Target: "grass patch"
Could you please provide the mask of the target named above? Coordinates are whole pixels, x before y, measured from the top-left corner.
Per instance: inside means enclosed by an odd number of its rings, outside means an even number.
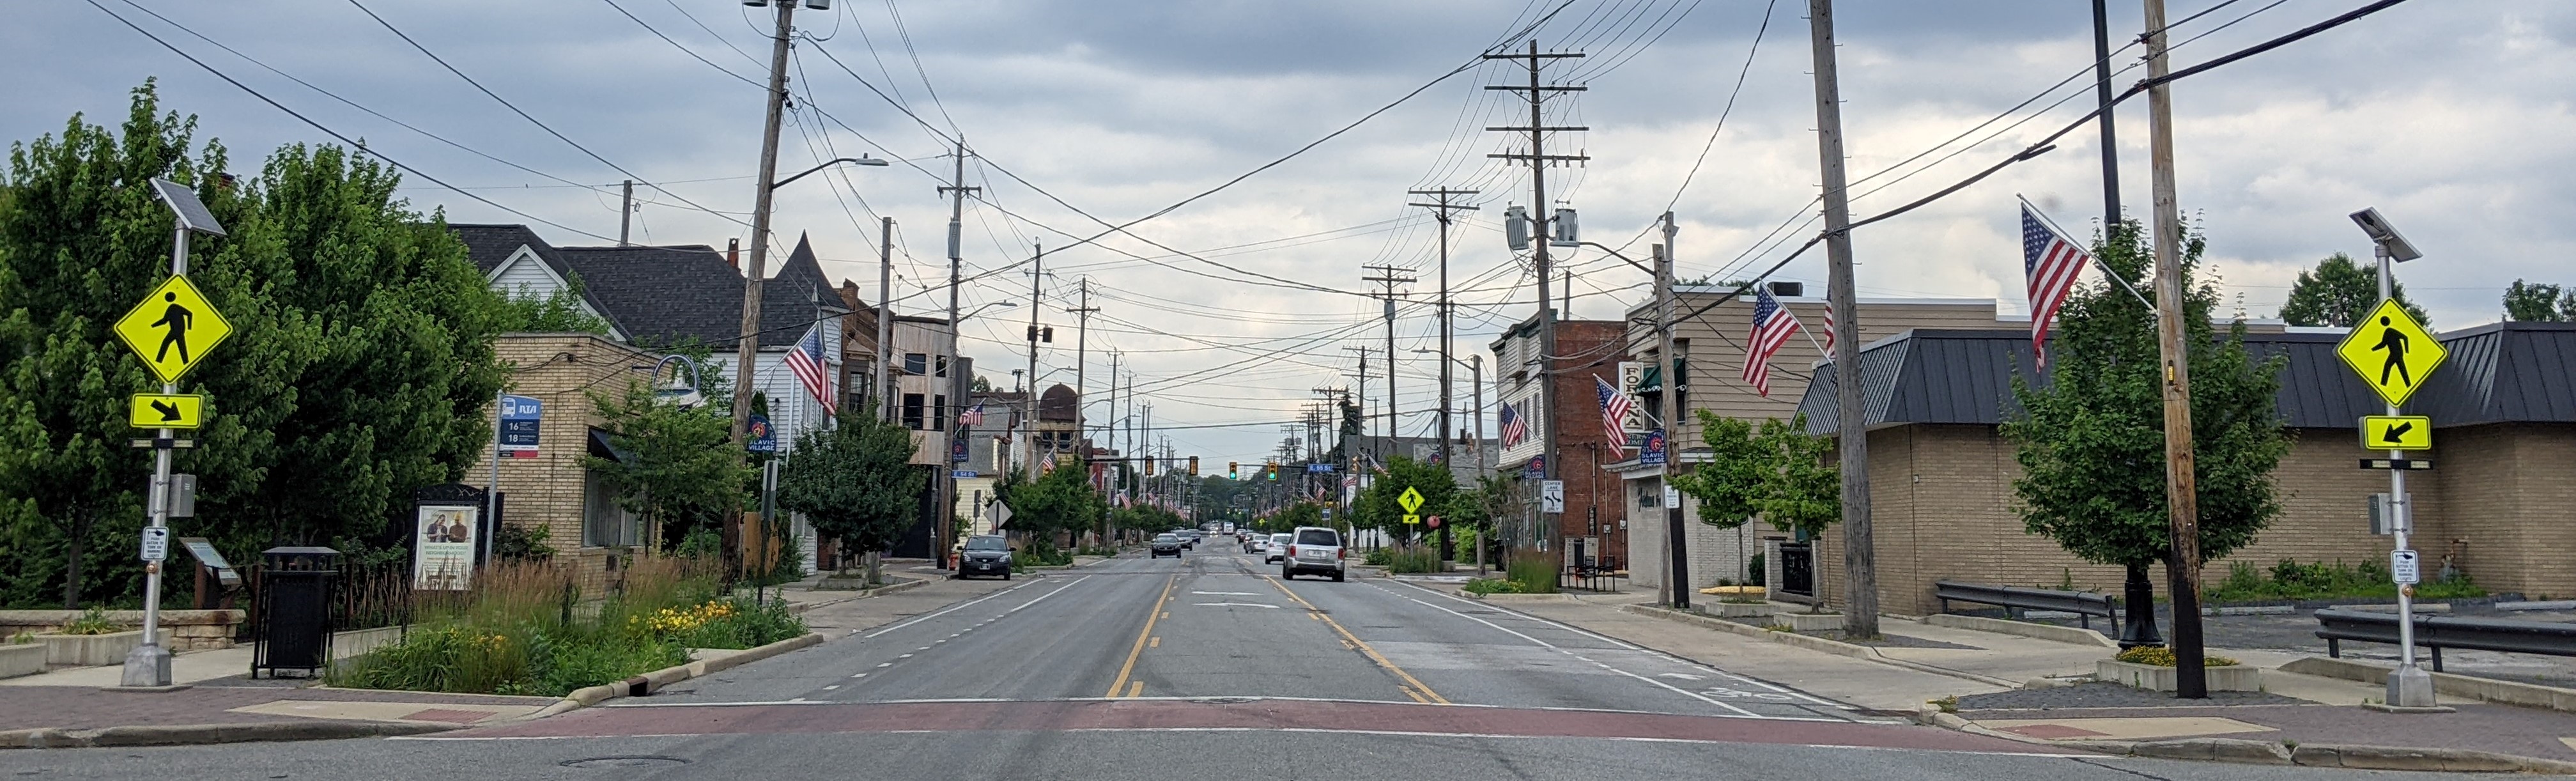
[[[413,608],[423,618],[398,642],[332,666],[325,675],[329,684],[343,687],[445,692],[556,696],[686,662],[688,648],[745,649],[802,635],[806,626],[781,603],[758,604],[721,595],[715,562],[648,557],[628,565],[615,592],[600,601],[583,601],[570,570],[535,562],[502,563],[478,571],[474,591],[451,598],[433,598]]]
[[[1492,594],[1509,594],[1522,593],[1518,584],[1509,580],[1494,578],[1476,578],[1468,581],[1463,585],[1463,590],[1470,593],[1483,595]]]
[[[1556,558],[1547,551],[1524,547],[1512,551],[1504,567],[1505,576],[1521,589],[1520,593],[1534,593],[1541,594],[1558,593],[1560,573],[1556,564]]]
[[[103,606],[93,605],[85,610],[81,615],[65,625],[56,634],[71,635],[105,635],[127,630],[127,626],[110,619]]]
[[[2115,656],[2115,660],[2128,663],[2165,667],[2174,667],[2178,665],[2177,657],[2168,646],[2141,646],[2123,650]],[[2235,666],[2240,663],[2232,658],[2203,654],[2204,666],[2211,667]]]
[[[1389,551],[1386,567],[1391,574],[1418,574],[1444,572],[1446,568],[1434,547],[1426,545],[1410,545],[1391,549],[1377,549]]]
[[[2395,600],[2398,590],[2384,564],[2367,560],[2356,566],[2342,563],[2301,563],[2285,558],[2267,570],[2246,562],[2231,562],[2227,577],[2202,591],[2204,603],[2355,598]],[[2463,575],[2447,580],[2421,583],[2416,586],[2416,599],[2445,599],[2487,597],[2488,593]]]

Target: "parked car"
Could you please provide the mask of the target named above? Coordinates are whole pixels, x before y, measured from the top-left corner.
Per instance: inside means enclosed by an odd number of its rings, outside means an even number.
[[[1282,533],[1270,535],[1263,545],[1264,564],[1280,562],[1293,535]]]
[[[957,562],[956,577],[965,578],[981,575],[998,575],[1007,581],[1011,578],[1013,567],[1012,553],[1004,537],[996,535],[976,535],[966,539]]]
[[[1327,575],[1336,582],[1344,581],[1345,575],[1343,561],[1344,551],[1343,542],[1337,530],[1326,527],[1297,527],[1281,556],[1282,579],[1292,579],[1299,574]]]
[[[1156,535],[1152,543],[1149,558],[1157,558],[1167,555],[1177,558],[1182,555],[1181,551],[1185,546],[1182,539],[1177,535],[1169,532]]]

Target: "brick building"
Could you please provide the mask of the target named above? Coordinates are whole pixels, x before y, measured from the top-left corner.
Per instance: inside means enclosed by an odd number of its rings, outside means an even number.
[[[1931,584],[1940,580],[2053,587],[2070,580],[2078,589],[2117,594],[2122,571],[2077,560],[2048,539],[2027,534],[2016,511],[2011,482],[2019,473],[2012,445],[1998,434],[1998,424],[2019,411],[2009,381],[2032,364],[2027,332],[2019,329],[1919,330],[1878,341],[1862,352],[1880,602],[1890,613],[1919,614],[1936,610]],[[2490,591],[2559,596],[2576,593],[2576,468],[2576,323],[2500,323],[2440,335],[2451,356],[2410,401],[2406,411],[2434,419],[2436,470],[2408,476],[2426,577],[2453,566]],[[2276,405],[2295,442],[2272,476],[2284,510],[2250,546],[2207,563],[2204,577],[2215,581],[2239,562],[2266,568],[2284,558],[2304,563],[2386,561],[2393,539],[2371,534],[2365,510],[2366,497],[2389,488],[2385,472],[2357,468],[2358,460],[2383,453],[2360,448],[2356,419],[2385,411],[2380,401],[2332,354],[2340,333],[2249,333],[2250,352],[2289,357]],[[1814,542],[1814,593],[1831,605],[1842,600],[1841,536],[1836,528]],[[1811,431],[1835,435],[1834,385],[1828,372],[1803,397]]]
[[[1504,545],[1536,545],[1587,558],[1612,557],[1625,562],[1629,556],[1627,519],[1618,476],[1606,469],[1620,459],[1610,447],[1614,435],[1604,431],[1594,377],[1615,381],[1619,363],[1629,359],[1623,322],[1567,320],[1556,322],[1555,357],[1541,370],[1541,322],[1535,316],[1509,329],[1488,346],[1494,355],[1492,431],[1501,431],[1500,409],[1507,405],[1528,424],[1528,436],[1500,449],[1499,464],[1504,475],[1529,475],[1528,464],[1546,453],[1549,436],[1554,435],[1559,462],[1553,471],[1565,484],[1565,513],[1553,519],[1539,517],[1538,479],[1522,477],[1529,511],[1520,519],[1495,518],[1495,526]],[[1542,382],[1555,382],[1554,409],[1542,409]],[[1550,528],[1556,530],[1555,540],[1545,539]]]

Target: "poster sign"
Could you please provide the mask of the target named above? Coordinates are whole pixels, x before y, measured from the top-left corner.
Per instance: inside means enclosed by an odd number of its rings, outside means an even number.
[[[539,433],[541,422],[541,401],[535,398],[515,395],[505,395],[500,399],[499,434],[499,448],[502,456],[512,458],[533,458],[539,456]]]
[[[1534,456],[1528,461],[1524,471],[1523,477],[1527,479],[1534,479],[1543,478],[1546,472],[1545,455]]]
[[[1640,454],[1640,464],[1646,466],[1656,466],[1665,465],[1667,458],[1667,449],[1665,432],[1661,429],[1652,429],[1645,434]]]
[[[778,448],[776,433],[769,419],[764,414],[752,413],[746,426],[747,451],[753,452],[775,453]]]
[[[461,591],[470,589],[475,559],[477,526],[476,507],[455,505],[424,505],[418,507],[414,537],[415,564],[414,589]]]

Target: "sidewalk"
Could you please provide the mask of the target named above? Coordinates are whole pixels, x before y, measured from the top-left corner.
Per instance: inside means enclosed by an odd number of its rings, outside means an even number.
[[[310,679],[249,679],[252,650],[246,645],[233,648],[179,653],[172,660],[173,682],[189,688],[165,692],[129,692],[108,690],[121,682],[122,666],[67,668],[0,681],[0,749],[55,746],[188,744],[419,733],[524,717],[558,701],[551,697],[513,697],[327,688]]]
[[[2212,650],[2264,669],[2264,692],[2214,692],[2211,700],[2187,701],[2115,684],[2086,682],[2107,648],[1886,617],[1880,623],[1887,640],[1874,646],[1829,648],[1757,630],[1745,633],[1652,608],[1652,594],[1587,594],[1560,601],[1494,601],[1494,605],[1877,711],[1913,715],[1952,728],[2095,750],[2161,750],[2175,755],[2287,764],[2295,750],[2302,765],[2314,754],[2352,766],[2422,769],[2511,769],[2565,771],[2576,767],[2576,713],[2447,699],[2454,713],[2391,714],[2358,707],[2384,698],[2380,685],[2280,671],[2277,667],[2304,655],[2269,651]],[[2213,750],[2207,737],[2248,741]],[[1415,582],[1416,586],[1457,593],[1449,583]],[[1934,702],[1955,703],[1955,714],[1935,711]],[[2010,681],[2036,682],[2017,687],[1998,685]]]

